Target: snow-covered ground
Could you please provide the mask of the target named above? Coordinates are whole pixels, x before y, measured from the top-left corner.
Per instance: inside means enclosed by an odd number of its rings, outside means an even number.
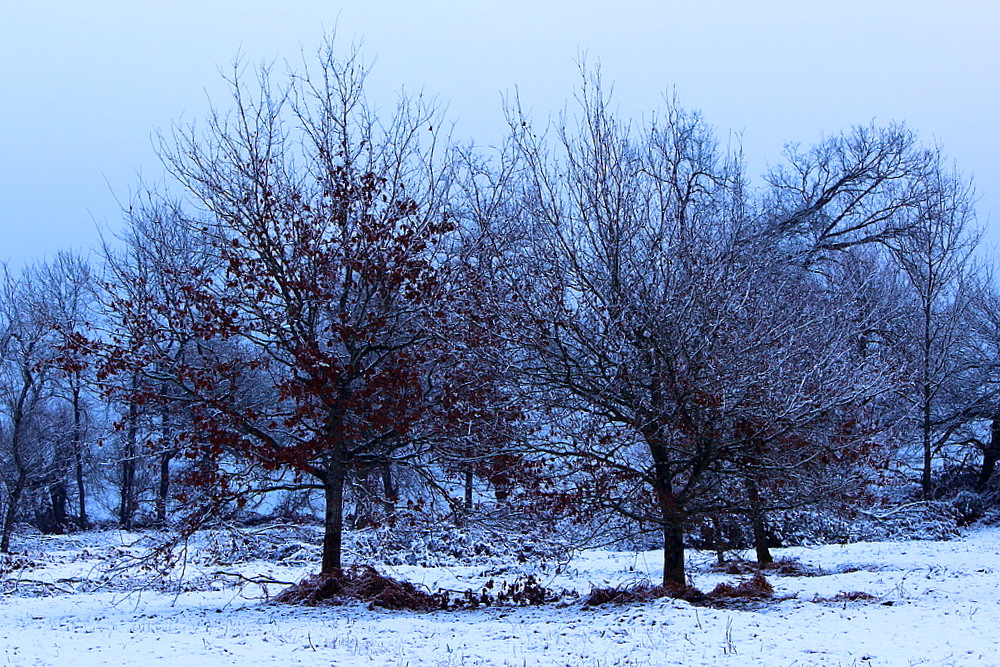
[[[292,539],[281,547],[282,557],[222,564],[225,548],[196,552],[185,568],[186,585],[153,585],[157,578],[133,569],[109,573],[104,564],[127,560],[136,536],[110,532],[30,540],[23,559],[6,560],[0,580],[0,665],[168,665],[172,667],[226,665],[558,666],[667,665],[1000,665],[1000,528],[977,528],[950,542],[884,542],[776,550],[776,557],[797,559],[810,576],[769,575],[777,600],[717,610],[668,599],[633,604],[587,607],[579,600],[539,607],[499,608],[430,613],[372,610],[361,604],[322,608],[288,607],[265,602],[261,586],[231,575],[292,582],[313,569]],[[426,568],[414,565],[383,568],[387,574],[436,587],[455,589],[479,588],[490,578],[513,578],[518,572],[535,571],[546,586],[587,592],[593,587],[659,577],[659,554],[584,551],[567,564],[514,565],[504,573],[494,566]],[[707,592],[717,583],[739,578],[711,571],[714,555],[691,551],[689,565],[694,585]],[[873,599],[850,600],[842,593],[868,593]],[[270,583],[266,591],[272,596],[282,585]]]

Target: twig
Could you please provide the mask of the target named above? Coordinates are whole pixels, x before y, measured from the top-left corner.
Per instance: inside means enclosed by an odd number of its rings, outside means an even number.
[[[884,520],[898,513],[912,508],[927,505],[926,501],[917,501],[905,504],[894,508],[882,514],[877,514],[857,509],[858,513],[879,521]]]
[[[263,585],[269,584],[282,585],[294,585],[295,582],[284,581],[264,576],[248,577],[237,572],[216,571],[211,574],[218,577],[232,577],[248,584]]]

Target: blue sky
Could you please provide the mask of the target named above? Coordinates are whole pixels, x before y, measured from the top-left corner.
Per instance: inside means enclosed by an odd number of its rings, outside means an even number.
[[[455,122],[455,136],[490,144],[503,133],[502,98],[517,89],[523,103],[541,120],[572,102],[579,55],[599,63],[623,113],[638,119],[659,107],[667,90],[675,90],[683,106],[701,110],[723,139],[740,136],[753,176],[778,159],[785,142],[810,143],[859,123],[905,121],[929,144],[939,144],[962,171],[976,176],[980,221],[1000,229],[1000,7],[986,0],[889,0],[806,2],[711,0],[452,1],[174,0],[39,0],[0,6],[0,231],[0,260],[15,266],[49,257],[62,248],[84,251],[98,242],[98,226],[113,231],[121,224],[119,202],[126,202],[140,177],[155,181],[162,175],[153,147],[154,132],[204,117],[211,100],[225,108],[226,92],[220,74],[239,53],[249,62],[301,62],[334,27],[345,49],[354,40],[375,63],[369,95],[380,105],[391,106],[400,87],[437,96]],[[1000,241],[1000,231],[989,231],[989,243]]]

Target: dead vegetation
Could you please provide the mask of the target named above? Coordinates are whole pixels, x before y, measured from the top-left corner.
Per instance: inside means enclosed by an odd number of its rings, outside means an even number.
[[[709,600],[718,599],[736,599],[761,600],[773,598],[774,588],[761,572],[756,572],[748,579],[742,581],[735,585],[727,583],[719,583],[707,596]]]
[[[369,565],[357,565],[333,575],[315,575],[289,587],[273,598],[273,602],[281,604],[316,606],[336,605],[357,602],[367,603],[370,609],[379,608],[393,610],[434,611],[449,611],[494,606],[536,606],[556,602],[576,595],[568,591],[556,592],[543,586],[534,575],[520,577],[511,582],[490,580],[477,592],[470,589],[465,591],[441,590],[431,593],[410,583],[382,575]]]
[[[711,572],[718,572],[733,575],[751,575],[758,572],[780,576],[799,577],[815,577],[824,575],[828,573],[820,568],[806,565],[795,559],[789,558],[782,558],[763,565],[752,561],[738,560],[712,564],[709,568]]]
[[[825,597],[817,595],[813,597],[811,601],[815,603],[832,603],[865,602],[875,602],[880,600],[880,598],[867,592],[859,591],[850,591],[848,592],[840,592],[831,597]],[[892,603],[888,603],[890,607]]]
[[[663,586],[655,586],[647,581],[642,581],[615,587],[594,587],[584,600],[583,605],[592,607],[608,604],[626,604],[644,602],[664,597],[677,597],[669,594]],[[693,586],[690,590],[697,591]]]
[[[40,563],[24,555],[7,553],[5,554],[0,554],[0,577],[5,577],[13,573],[27,571],[40,567]]]
[[[272,599],[275,603],[297,605],[318,606],[343,604],[351,602],[367,602],[371,608],[402,609],[429,611],[441,609],[448,595],[432,594],[418,588],[412,584],[381,575],[374,568],[364,565],[357,565],[330,575],[313,575],[286,589]]]
[[[774,588],[762,573],[756,571],[752,576],[735,584],[721,583],[707,594],[692,586],[674,587],[655,586],[647,581],[637,582],[617,587],[593,588],[584,601],[585,606],[595,606],[607,604],[624,604],[648,601],[665,597],[686,601],[696,606],[719,607],[731,606],[732,602],[758,602],[774,599]]]
[[[451,611],[484,607],[535,606],[560,602],[578,597],[573,591],[555,591],[544,586],[532,575],[520,577],[511,582],[490,580],[478,591],[440,590],[432,593],[410,583],[382,575],[368,565],[357,565],[333,575],[314,575],[290,586],[272,599],[273,603],[312,606],[328,606],[352,603],[367,603],[370,609],[429,611]],[[666,587],[641,581],[615,587],[596,587],[582,600],[585,606],[639,603],[666,597],[686,601],[696,606],[727,607],[734,603],[759,602],[774,599],[774,589],[763,574],[757,573],[734,584],[721,583],[707,594],[692,586]]]

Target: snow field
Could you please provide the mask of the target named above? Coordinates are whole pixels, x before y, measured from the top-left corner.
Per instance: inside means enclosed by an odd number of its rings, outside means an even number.
[[[293,582],[315,566],[256,560],[223,566],[187,565],[188,592],[149,588],[133,590],[139,580],[97,577],[99,557],[106,557],[119,533],[105,533],[106,548],[48,550],[37,568],[7,572],[0,580],[7,587],[0,603],[0,665],[157,665],[208,667],[214,665],[474,666],[522,667],[531,665],[585,667],[684,665],[770,666],[813,665],[1000,665],[1000,529],[980,528],[949,542],[885,542],[776,550],[775,555],[821,571],[819,576],[768,576],[776,591],[776,601],[714,609],[672,600],[588,608],[578,600],[559,605],[431,613],[371,611],[362,605],[321,608],[283,607],[264,602],[262,586],[212,573],[221,571]],[[580,591],[645,578],[658,581],[659,552],[627,553],[586,550],[556,574],[553,564],[534,570],[546,586]],[[428,585],[459,590],[479,587],[490,578],[513,578],[516,568],[500,574],[472,566],[428,568],[401,566],[382,569],[388,574]],[[710,571],[714,555],[691,551],[689,564],[694,584],[703,590],[737,577]],[[837,594],[864,592],[876,599],[853,601]],[[47,595],[32,595],[47,583]],[[281,588],[270,583],[268,594]]]

